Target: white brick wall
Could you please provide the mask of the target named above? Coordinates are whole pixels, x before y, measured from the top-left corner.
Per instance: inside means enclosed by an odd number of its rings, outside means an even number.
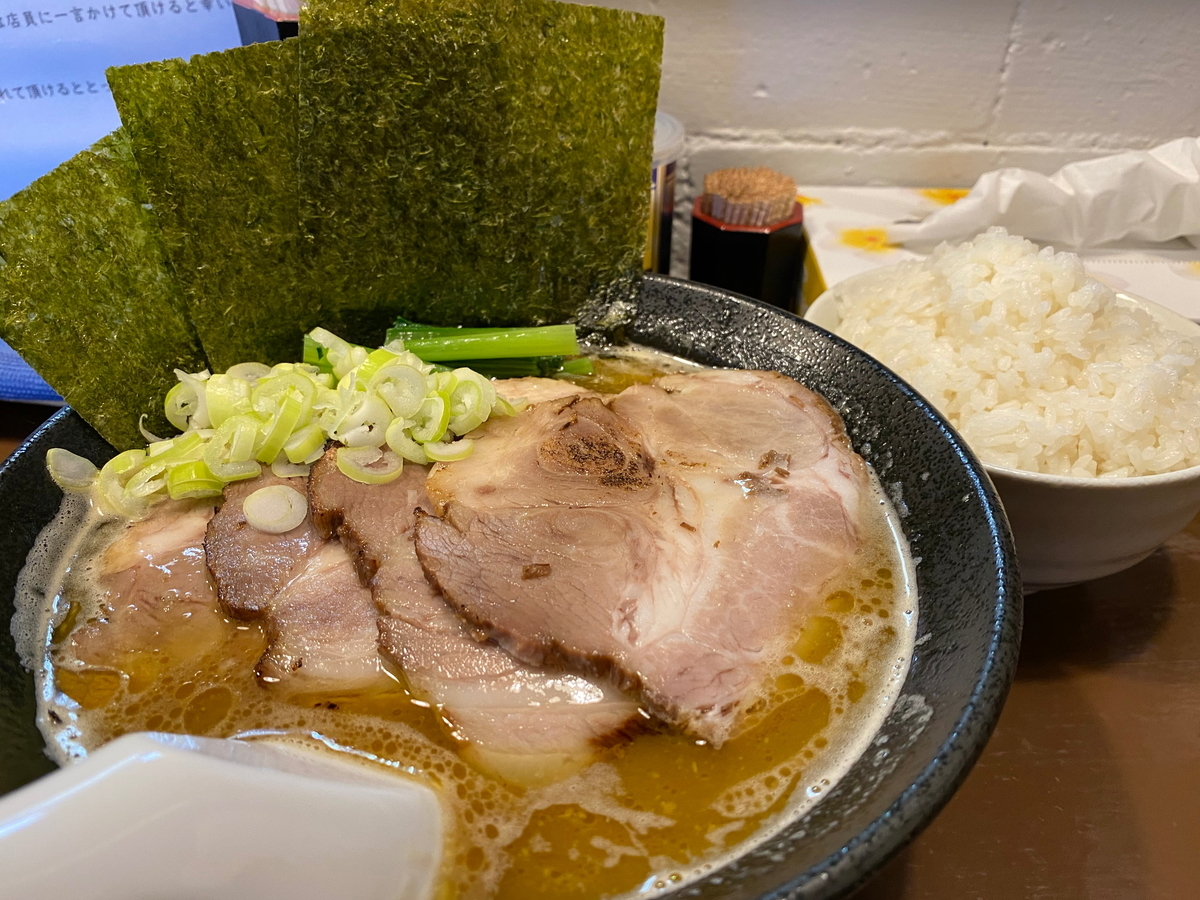
[[[1181,135],[1200,135],[1200,0],[600,0],[601,4],[659,14],[667,20],[661,107],[683,121],[689,137],[679,181],[682,204],[706,172],[728,165],[771,165],[804,183],[968,186],[985,170],[1014,164],[1049,172],[1069,161],[1127,148],[1144,148]]]

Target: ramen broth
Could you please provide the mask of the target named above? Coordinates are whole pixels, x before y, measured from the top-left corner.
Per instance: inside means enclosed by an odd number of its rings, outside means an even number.
[[[652,896],[692,880],[776,831],[817,800],[861,754],[889,710],[906,675],[916,617],[913,571],[894,512],[877,485],[864,516],[868,531],[853,565],[825,588],[822,602],[799,626],[790,653],[780,660],[770,697],[748,712],[742,730],[720,748],[651,725],[631,739],[600,750],[591,765],[552,783],[529,787],[512,784],[478,769],[434,709],[408,691],[400,671],[386,688],[346,694],[287,693],[257,680],[254,667],[268,643],[262,627],[181,602],[170,603],[142,644],[89,665],[77,657],[79,635],[103,615],[92,563],[125,527],[123,522],[97,521],[80,498],[67,498],[58,518],[41,536],[19,585],[19,611],[14,627],[38,678],[41,727],[53,754],[63,763],[130,731],[155,731],[290,742],[349,756],[431,785],[443,800],[447,830],[440,899]],[[598,361],[593,387],[611,391],[682,366],[645,353]]]

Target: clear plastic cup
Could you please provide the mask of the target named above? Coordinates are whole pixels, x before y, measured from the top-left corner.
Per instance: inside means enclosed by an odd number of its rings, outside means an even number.
[[[660,110],[656,115],[653,158],[651,177],[651,205],[648,224],[647,241],[644,257],[644,270],[668,275],[671,259],[671,242],[675,187],[675,167],[684,147],[684,128],[678,120]]]

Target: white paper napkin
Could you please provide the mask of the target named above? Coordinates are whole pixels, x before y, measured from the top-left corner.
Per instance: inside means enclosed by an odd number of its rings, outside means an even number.
[[[966,240],[992,225],[1002,225],[1012,233],[1062,248],[1084,248],[1123,242],[1159,243],[1182,237],[1200,248],[1200,138],[1180,138],[1147,151],[1133,151],[1070,164],[1049,177],[1028,170],[1009,168],[983,174],[966,197],[916,223],[895,223],[886,228],[891,242],[925,248],[945,240]]]

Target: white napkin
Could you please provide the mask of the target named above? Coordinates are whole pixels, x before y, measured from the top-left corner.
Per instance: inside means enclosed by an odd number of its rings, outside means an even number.
[[[1200,248],[1200,138],[1179,138],[1148,151],[1133,151],[1070,164],[1049,177],[1025,169],[1007,168],[983,174],[966,197],[916,223],[896,223],[886,229],[892,243],[927,246],[946,240],[965,240],[993,225],[1003,225],[1009,232],[1058,247],[1081,248],[1109,244],[1118,241],[1163,242],[1182,237]]]

